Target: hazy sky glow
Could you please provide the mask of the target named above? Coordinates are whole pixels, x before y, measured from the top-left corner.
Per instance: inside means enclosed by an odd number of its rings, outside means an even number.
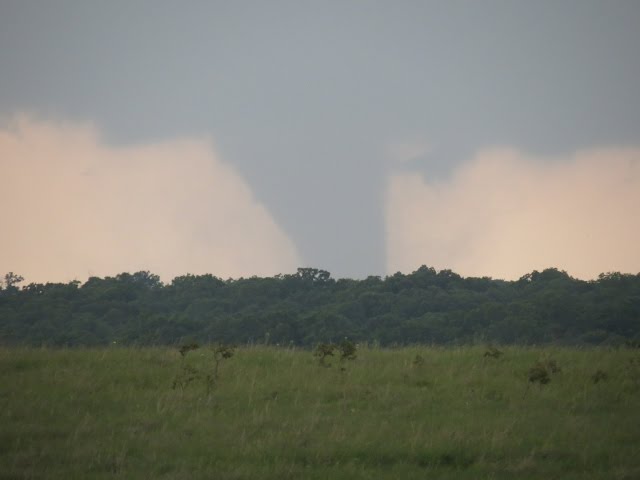
[[[640,209],[640,149],[630,150],[604,150],[580,152],[565,159],[544,160],[524,156],[514,150],[496,150],[483,152],[456,171],[450,180],[429,184],[417,173],[397,174],[390,179],[387,209],[388,271],[410,271],[421,258],[429,257],[433,266],[440,269],[449,268],[465,276],[494,276],[499,278],[516,279],[533,270],[559,266],[578,278],[595,278],[602,272],[613,271],[640,270]]]
[[[163,275],[209,272],[223,277],[292,271],[297,266],[317,266],[340,276],[360,277],[413,270],[425,264],[469,274],[512,277],[552,265],[586,278],[610,269],[638,273],[638,169],[640,142],[640,5],[638,1],[440,2],[396,1],[248,2],[152,1],[112,2],[3,0],[0,4],[0,180],[6,202],[1,214],[0,272],[14,270],[31,280],[53,280],[147,269]]]
[[[5,198],[12,198],[12,208],[4,208],[0,218],[5,229],[0,237],[0,263],[9,271],[19,272],[31,281],[86,279],[90,276],[114,275],[126,271],[150,270],[167,280],[186,273],[198,274],[216,272],[223,276],[274,275],[281,272],[294,270],[300,262],[295,246],[277,226],[265,208],[256,202],[246,184],[231,168],[220,161],[207,141],[187,139],[136,147],[116,148],[104,146],[92,127],[40,123],[22,118],[6,131],[0,132],[0,153],[6,175],[0,176],[0,188]]]

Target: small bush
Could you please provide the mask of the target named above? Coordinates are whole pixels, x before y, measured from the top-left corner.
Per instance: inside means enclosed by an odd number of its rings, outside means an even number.
[[[540,386],[548,384],[551,380],[550,373],[546,364],[541,362],[537,362],[529,371],[528,378],[529,383],[538,383]]]
[[[425,361],[423,357],[421,355],[417,354],[416,355],[412,363],[413,366],[415,367],[419,367],[424,365]]]
[[[551,359],[550,359],[546,361],[546,365],[549,370],[552,374],[560,373],[562,371],[555,360]]]
[[[601,381],[606,381],[608,378],[608,374],[602,370],[597,370],[591,377],[592,382],[595,384],[599,383]]]
[[[199,348],[199,344],[191,343],[180,347],[179,351],[182,358],[182,366],[172,385],[173,389],[179,388],[183,390],[192,383],[197,380],[202,378],[205,382],[207,393],[208,395],[211,390],[217,383],[219,379],[219,368],[222,361],[232,357],[235,352],[235,347],[223,344],[219,344],[212,346],[210,350],[213,352],[213,360],[214,364],[213,369],[210,373],[206,373],[191,365],[187,364],[185,358],[188,352]]]
[[[188,352],[199,348],[199,345],[196,343],[188,343],[190,344],[185,344],[180,347],[179,351],[182,357],[185,357]]]
[[[489,346],[486,352],[482,355],[486,358],[492,358],[496,359],[500,358],[503,354],[503,352],[494,347]]]
[[[328,343],[321,343],[317,345],[313,355],[318,358],[319,364],[324,367],[330,367],[331,363],[328,361],[330,357],[334,357],[336,353],[339,354],[339,359],[341,366],[341,370],[345,371],[344,362],[350,360],[355,360],[357,357],[357,347],[355,343],[345,338],[340,344]]]
[[[218,344],[211,347],[214,355],[214,369],[212,373],[206,375],[207,394],[216,385],[219,379],[219,367],[222,361],[231,358],[235,353],[235,347],[233,346],[222,344]]]
[[[180,371],[174,380],[172,387],[173,389],[180,388],[183,392],[185,388],[200,377],[199,371],[195,368],[187,364],[183,364]]]
[[[355,360],[357,357],[357,348],[355,344],[351,341],[345,338],[340,344],[338,348],[340,352],[340,361],[343,362],[347,360]]]
[[[327,361],[328,357],[333,357],[335,349],[336,349],[336,345],[332,343],[322,343],[318,344],[314,352],[314,356],[318,357],[320,365],[324,367],[330,367],[331,365]]]
[[[529,384],[537,383],[541,386],[550,383],[551,379],[551,375],[561,372],[561,369],[555,360],[551,359],[545,359],[537,362],[534,366],[529,369],[528,376]]]

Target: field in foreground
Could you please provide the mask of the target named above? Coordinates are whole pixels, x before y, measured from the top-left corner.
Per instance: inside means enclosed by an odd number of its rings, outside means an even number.
[[[504,478],[627,479],[640,478],[640,351],[634,350],[535,348],[505,348],[501,358],[483,357],[485,349],[479,347],[447,348],[360,349],[356,360],[323,368],[309,351],[256,347],[240,349],[220,364],[218,381],[207,391],[205,375],[213,372],[213,353],[204,347],[188,353],[183,359],[175,348],[64,350],[0,348],[0,479],[37,478],[296,479]],[[529,383],[529,369],[537,363],[554,360],[561,371],[551,374],[547,385]]]

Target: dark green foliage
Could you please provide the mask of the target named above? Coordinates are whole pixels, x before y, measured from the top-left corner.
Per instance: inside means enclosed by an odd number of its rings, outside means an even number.
[[[210,347],[213,357],[213,366],[205,364],[201,362],[196,367],[194,364],[188,363],[185,357],[188,352],[198,349],[199,345],[195,343],[191,343],[182,346],[179,350],[181,357],[181,363],[180,370],[175,379],[172,385],[173,389],[179,388],[183,390],[196,380],[203,379],[205,384],[207,395],[216,386],[219,380],[219,368],[222,361],[231,358],[235,352],[235,347],[224,344],[216,344]],[[206,363],[207,358],[203,359]]]
[[[553,359],[548,359],[545,363],[550,373],[555,374],[561,372],[561,368],[558,366],[557,362]]]
[[[340,353],[340,361],[343,362],[346,360],[355,360],[357,357],[357,349],[356,344],[346,338],[339,344],[338,348]]]
[[[199,348],[199,345],[196,343],[190,343],[188,344],[182,345],[179,350],[180,354],[184,357],[188,352]]]
[[[219,367],[222,361],[231,358],[235,352],[235,347],[223,344],[217,344],[211,347],[212,353],[213,351],[214,365],[213,372],[208,373],[205,378],[206,380],[207,393],[210,393],[211,389],[215,387],[219,380]]]
[[[313,355],[318,358],[319,364],[325,367],[332,366],[327,361],[328,357],[333,357],[335,349],[336,349],[336,345],[331,343],[322,343],[317,345]]]
[[[420,367],[424,365],[425,361],[424,359],[421,355],[417,354],[416,355],[412,363],[413,366],[416,367]]]
[[[13,272],[10,272],[4,275],[4,280],[0,282],[0,290],[4,283],[4,287],[8,292],[17,290],[16,285],[24,281],[24,277],[18,275]]]
[[[537,383],[540,385],[544,385],[548,384],[551,380],[549,371],[546,364],[539,362],[534,365],[529,371],[528,375],[528,379],[530,383]]]
[[[432,385],[432,383],[428,380],[419,380],[415,382],[415,386],[419,388],[424,388],[431,387]]]
[[[447,269],[439,271],[424,266],[409,275],[398,273],[385,277],[369,277],[363,280],[333,279],[327,271],[302,267],[295,273],[266,278],[244,278],[223,280],[212,275],[183,275],[164,285],[157,275],[145,271],[103,278],[91,277],[83,285],[79,282],[24,285],[22,276],[12,273],[5,275],[0,288],[0,345],[92,346],[111,345],[179,345],[210,342],[215,339],[227,344],[250,344],[263,343],[309,347],[338,338],[348,337],[351,341],[382,345],[431,344],[444,345],[477,343],[478,339],[498,346],[506,344],[625,345],[636,349],[640,335],[640,276],[615,273],[604,274],[594,281],[577,280],[556,269],[532,272],[515,281],[494,280],[489,278],[464,278]],[[487,358],[499,358],[489,349]]]
[[[314,356],[317,357],[320,365],[326,367],[330,367],[331,365],[328,361],[330,357],[334,357],[336,351],[339,355],[339,360],[341,364],[349,360],[355,360],[357,356],[357,346],[351,341],[345,338],[340,344],[328,343],[319,343],[314,351]]]
[[[215,358],[218,362],[223,359],[227,359],[232,357],[235,352],[235,347],[227,345],[221,344],[222,345],[217,345],[212,348]]]
[[[486,358],[492,358],[496,359],[500,358],[503,354],[503,352],[494,347],[489,346],[486,352],[482,355]]]
[[[551,382],[551,375],[553,375],[561,372],[561,369],[555,360],[547,358],[536,363],[529,371],[528,379],[530,383],[537,383],[540,385],[545,385]]]
[[[222,344],[218,344],[211,347],[214,355],[214,379],[217,380],[218,376],[219,365],[223,360],[231,358],[235,352],[235,347],[228,345]]]
[[[604,381],[608,379],[608,375],[605,371],[598,369],[591,377],[592,382],[595,384],[599,383],[600,381]]]
[[[174,389],[179,388],[183,390],[194,381],[201,377],[200,372],[194,367],[190,365],[183,363],[178,374],[174,380],[172,387]]]

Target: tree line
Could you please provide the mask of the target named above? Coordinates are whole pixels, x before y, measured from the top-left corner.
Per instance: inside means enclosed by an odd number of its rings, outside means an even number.
[[[312,268],[299,268],[296,273],[264,278],[256,277],[224,280],[211,274],[178,276],[165,285],[158,276],[146,271],[65,283],[25,283],[22,277],[13,273],[6,274],[0,288],[0,345],[92,346],[111,345],[174,345],[190,341],[205,343],[247,344],[251,343],[308,346],[345,339],[382,345],[433,344],[443,345],[476,343],[509,344],[619,345],[624,343],[637,345],[640,338],[640,274],[606,273],[591,281],[578,280],[555,268],[532,272],[515,281],[471,277],[465,278],[451,271],[423,266],[409,274],[398,273],[385,277],[371,276],[365,279],[333,279],[328,271]]]

